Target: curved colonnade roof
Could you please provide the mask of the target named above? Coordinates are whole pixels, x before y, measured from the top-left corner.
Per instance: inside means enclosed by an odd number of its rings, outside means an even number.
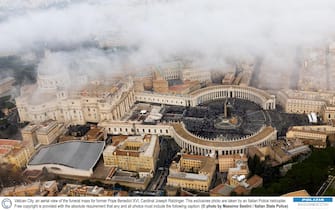
[[[201,94],[206,91],[215,90],[220,90],[232,88],[233,89],[249,90],[254,92],[260,95],[266,99],[270,99],[271,97],[271,95],[262,90],[256,88],[250,87],[244,87],[236,85],[213,85],[215,86],[211,86],[200,89],[195,91],[189,94],[192,96],[196,96]]]
[[[267,126],[261,131],[257,134],[248,138],[242,140],[230,141],[216,141],[206,140],[199,138],[194,135],[191,134],[187,131],[185,129],[182,124],[178,123],[174,123],[170,125],[172,125],[176,133],[183,138],[195,144],[210,147],[238,147],[240,146],[252,144],[257,142],[262,139],[272,134],[275,130],[272,126]]]

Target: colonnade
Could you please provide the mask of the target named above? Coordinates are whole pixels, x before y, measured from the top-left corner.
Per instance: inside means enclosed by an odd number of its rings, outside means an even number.
[[[212,155],[216,156],[221,155],[246,154],[248,152],[248,148],[253,146],[262,147],[270,144],[273,140],[277,139],[277,133],[276,129],[272,128],[271,126],[265,127],[264,130],[249,138],[242,138],[241,140],[233,142],[229,141],[230,142],[214,141],[207,141],[195,136],[189,136],[188,137],[189,133],[183,126],[181,127],[185,130],[181,130],[179,125],[179,129],[174,129],[174,138],[177,144],[188,152],[198,155]]]
[[[243,99],[255,102],[255,103],[260,105],[265,110],[271,109],[275,109],[275,97],[269,94],[264,91],[254,88],[250,87],[245,87],[229,85],[230,86],[222,85],[212,86],[206,88],[200,89],[192,93],[191,96],[192,99],[191,106],[196,106],[205,102],[223,98],[236,98]]]
[[[252,136],[245,138],[241,138],[241,140],[229,141],[205,140],[194,135],[187,131],[181,123],[164,124],[150,125],[144,125],[139,123],[119,122],[105,122],[98,125],[106,128],[107,133],[115,135],[137,135],[146,134],[167,135],[173,137],[178,145],[182,148],[189,152],[194,154],[207,156],[208,155],[212,155],[216,156],[221,155],[246,154],[249,147],[254,146],[262,147],[271,144],[269,143],[277,138],[277,131],[273,127],[269,126],[264,127],[264,129]]]
[[[194,107],[205,102],[225,98],[237,98],[252,101],[259,105],[266,110],[270,110],[275,109],[276,105],[275,100],[275,96],[269,94],[262,90],[250,87],[245,87],[234,85],[218,85],[204,88],[197,90],[188,95],[183,96],[179,96],[166,94],[166,95],[154,93],[136,93],[136,100],[138,101],[150,103],[156,103],[169,105],[190,106]]]

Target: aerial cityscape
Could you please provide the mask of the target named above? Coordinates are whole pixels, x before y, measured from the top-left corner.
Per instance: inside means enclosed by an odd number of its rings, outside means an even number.
[[[335,195],[335,25],[329,21],[335,17],[335,1],[318,2],[311,0],[302,5],[292,1],[290,9],[278,1],[259,0],[258,6],[239,0],[232,1],[174,0],[23,0],[5,0],[0,5],[0,56],[0,196],[251,196],[312,196]]]

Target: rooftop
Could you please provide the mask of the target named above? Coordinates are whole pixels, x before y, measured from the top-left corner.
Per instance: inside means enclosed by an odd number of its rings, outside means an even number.
[[[11,151],[10,149],[2,148],[0,148],[0,155],[5,155]]]
[[[240,185],[241,186],[238,186],[234,189],[234,193],[235,191],[237,195],[244,195],[248,193],[248,191],[245,187]]]
[[[185,159],[189,159],[198,160],[202,160],[200,161],[206,160],[207,157],[203,156],[190,154],[184,153],[183,152],[182,157]]]
[[[3,146],[15,146],[21,143],[21,141],[17,140],[2,139],[0,139],[0,147]]]
[[[221,159],[240,159],[247,160],[247,157],[243,154],[233,154],[229,155],[219,155],[218,158]]]
[[[177,123],[172,124],[172,125],[176,132],[182,137],[194,143],[206,146],[213,147],[234,147],[246,145],[254,143],[266,137],[276,130],[272,126],[267,126],[260,132],[259,133],[244,140],[238,141],[225,141],[227,142],[219,141],[209,141],[199,138],[185,130],[185,129],[182,124],[178,123]]]
[[[247,180],[247,184],[248,184],[252,187],[256,186],[260,183],[263,183],[263,178],[257,175],[253,175],[252,177]]]
[[[208,177],[208,176],[202,174],[198,174],[182,172],[178,172],[176,173],[171,173],[169,176],[169,177],[176,178],[191,180],[206,181],[207,181]]]
[[[98,195],[102,195],[104,192],[104,188],[96,186],[89,186],[73,184],[66,184],[63,188],[60,194],[64,194],[67,195],[73,193],[81,194]]]
[[[43,172],[40,170],[31,170],[25,169],[27,170],[23,171],[22,176],[23,176],[28,179],[33,180],[37,180],[41,175],[42,177]]]
[[[208,179],[212,174],[215,170],[216,165],[215,164],[215,160],[212,158],[203,156],[186,154],[182,154],[181,158],[178,164],[183,164],[181,163],[187,160],[193,160],[198,161],[201,163],[199,169],[198,167],[199,171],[196,173],[189,173],[187,172],[182,168],[175,172],[171,172],[171,169],[176,169],[177,165],[173,163],[170,167],[170,173],[169,177],[175,178],[192,180],[207,181]]]
[[[38,129],[38,126],[37,125],[33,123],[29,123],[28,125],[24,127],[21,131],[24,132],[32,132]]]
[[[47,120],[41,123],[37,132],[40,133],[45,133],[57,126],[57,122],[53,120]]]
[[[211,191],[210,189],[210,194],[219,194],[225,196],[230,196],[230,195],[233,190],[235,188],[226,184],[220,184],[214,188]]]
[[[67,166],[73,168],[87,170],[92,169],[99,159],[105,146],[105,142],[97,142],[75,141],[68,141],[66,142],[45,146],[38,150],[36,154],[32,157],[28,164],[29,165],[53,164],[57,164]]]
[[[121,140],[116,142],[111,145],[107,146],[104,152],[107,153],[111,153],[116,152],[117,155],[122,155],[126,156],[126,155],[138,157],[141,156],[149,156],[149,157],[153,156],[155,146],[158,142],[158,137],[155,135],[153,135],[148,134],[143,137],[141,136],[129,136],[125,139],[121,139]]]
[[[81,90],[80,95],[82,96],[95,97],[99,97],[103,95],[106,96],[109,94],[113,94],[117,92],[120,88],[115,84],[108,84],[110,85],[102,84],[90,84],[88,85],[87,85]]]
[[[289,90],[285,90],[281,91],[283,93],[287,96],[291,98],[303,100],[311,100],[328,101],[330,98],[331,100],[334,96],[334,92],[319,92],[307,91]]]
[[[306,130],[294,128],[289,128],[289,131],[291,131],[303,133],[318,134],[322,136],[328,137],[327,136],[327,134],[323,131],[318,131],[310,130],[304,129]]]
[[[88,140],[90,140],[98,138],[102,133],[103,135],[104,129],[105,128],[97,127],[93,127],[95,128],[91,128],[87,133]]]
[[[52,92],[48,92],[38,89],[34,90],[31,90],[32,92],[27,93],[27,95],[20,94],[23,96],[26,96],[27,102],[32,105],[42,106],[49,103],[49,102],[53,102],[57,100],[56,94]]]
[[[194,91],[190,94],[193,96],[199,94],[204,91],[213,90],[224,87],[228,87],[233,89],[235,88],[248,90],[252,90],[252,91],[257,93],[265,99],[269,99],[272,97],[269,94],[262,90],[251,87],[245,87],[237,85],[215,85],[211,86]]]

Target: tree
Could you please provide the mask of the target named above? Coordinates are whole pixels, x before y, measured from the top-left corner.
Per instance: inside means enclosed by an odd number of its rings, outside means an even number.
[[[328,178],[328,169],[334,167],[335,159],[335,148],[330,147],[322,150],[318,149],[314,149],[311,155],[306,159],[302,162],[294,165],[291,170],[287,173],[285,177],[273,177],[271,181],[266,182],[264,178],[264,187],[258,189],[252,190],[252,195],[279,195],[287,193],[293,191],[304,189],[311,194],[315,194],[324,181]]]

